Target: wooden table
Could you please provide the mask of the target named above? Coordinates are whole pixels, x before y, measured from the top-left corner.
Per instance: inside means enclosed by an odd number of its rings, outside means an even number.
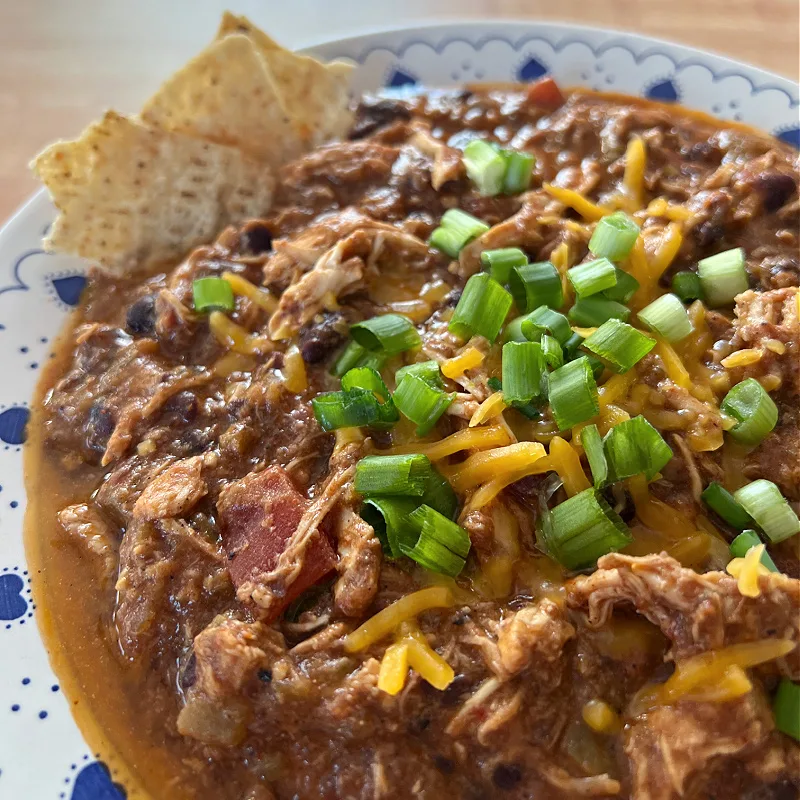
[[[287,45],[296,46],[366,30],[436,20],[483,18],[535,18],[597,25],[640,32],[717,51],[796,79],[798,71],[800,9],[797,0],[612,0],[601,1],[565,0],[547,4],[533,0],[406,0],[401,4],[387,0],[286,0],[282,3],[257,0],[69,0],[0,0],[0,221],[37,188],[26,167],[31,157],[45,144],[57,138],[71,138],[109,105],[123,111],[135,110],[162,80],[212,37],[221,11],[227,6],[250,17]]]

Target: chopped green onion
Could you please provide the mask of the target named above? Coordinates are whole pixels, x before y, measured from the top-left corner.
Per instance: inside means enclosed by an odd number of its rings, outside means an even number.
[[[541,412],[538,406],[533,403],[512,403],[511,407],[520,413],[528,419],[537,419],[541,417]],[[487,380],[487,385],[493,392],[502,391],[503,386],[501,380],[496,377],[492,377]]]
[[[449,324],[449,331],[463,339],[467,339],[474,335],[481,335],[493,343],[502,327],[513,301],[510,293],[486,273],[479,273],[469,278]]]
[[[502,383],[500,379],[494,376],[487,380],[487,385],[493,392],[502,391]]]
[[[631,326],[619,320],[611,319],[601,325],[597,330],[584,340],[583,346],[609,363],[616,372],[623,373],[628,371],[655,347],[656,341],[640,332]]]
[[[491,277],[502,284],[507,284],[509,279],[509,275],[513,267],[519,267],[528,263],[528,259],[525,253],[518,248],[501,248],[503,249],[486,250],[481,253],[481,262],[484,267],[488,269]]]
[[[331,374],[337,377],[341,377],[349,370],[356,367],[365,367],[367,366],[379,371],[383,368],[387,357],[381,353],[375,353],[367,350],[356,342],[351,340],[345,349],[340,355],[331,370]]]
[[[532,263],[512,268],[508,281],[510,290],[517,308],[524,313],[529,313],[541,306],[548,306],[552,308],[559,308],[563,303],[563,294],[561,278],[557,270],[551,262]]]
[[[366,390],[372,392],[378,402],[379,408],[379,418],[371,424],[389,427],[399,420],[399,414],[393,402],[389,391],[377,370],[369,367],[358,367],[350,370],[342,377],[342,387],[346,392],[356,389]]]
[[[748,274],[745,268],[745,256],[742,248],[735,248],[698,261],[698,275],[706,302],[712,307],[718,307],[732,303],[735,297],[749,288]]]
[[[405,497],[381,496],[371,496],[365,500],[361,510],[360,515],[374,530],[382,545],[384,551],[396,559],[403,555],[398,545],[404,536],[403,532],[407,523],[407,517],[418,507],[419,500]]]
[[[579,297],[587,297],[609,289],[617,285],[616,268],[607,258],[600,258],[595,260],[572,267],[567,272],[568,279]]]
[[[412,322],[405,317],[397,314],[387,314],[363,321],[351,326],[350,332],[353,339],[364,348],[373,352],[379,352],[387,356],[394,355],[420,346],[421,342],[420,336]]]
[[[586,357],[581,357],[553,371],[549,377],[549,399],[553,417],[561,431],[569,429],[599,413],[599,408],[597,387],[590,363]]]
[[[617,282],[615,286],[608,289],[603,292],[603,296],[610,300],[625,304],[630,300],[639,288],[640,284],[634,277],[617,266],[615,274],[616,274]]]
[[[441,227],[437,227],[431,234],[429,240],[430,246],[439,250],[447,255],[452,259],[457,259],[461,250],[468,242],[455,231]]]
[[[598,258],[604,257],[612,261],[621,261],[629,255],[640,233],[640,229],[636,222],[621,210],[604,217],[598,221],[589,243],[589,250]]]
[[[398,369],[395,374],[395,380],[397,386],[406,374],[413,374],[420,378],[434,388],[443,389],[443,383],[441,377],[439,364],[434,360],[424,361],[405,366]]]
[[[508,402],[525,404],[542,395],[542,376],[544,372],[544,357],[541,345],[535,342],[509,342],[504,345],[502,351],[502,369],[504,392],[504,397]]]
[[[593,489],[587,489],[559,504],[549,514],[548,525],[543,526],[546,546],[551,555],[564,566],[573,570],[593,566],[601,556],[617,551],[631,543],[633,539],[627,526],[602,497]]]
[[[449,209],[443,216],[439,227],[433,231],[429,240],[430,245],[442,251],[451,258],[456,259],[463,247],[471,241],[489,230],[489,226],[480,220],[458,209]]]
[[[430,431],[455,398],[455,393],[448,394],[432,386],[416,374],[411,373],[403,376],[394,393],[393,399],[396,407],[410,420],[417,425],[417,434],[422,437]]]
[[[669,293],[663,295],[638,312],[638,317],[649,329],[658,334],[668,341],[674,343],[683,339],[692,332],[693,326],[685,307],[681,301],[676,295]]]
[[[493,196],[501,193],[507,168],[507,156],[491,144],[481,139],[474,139],[464,148],[462,160],[468,176],[482,196]]]
[[[526,191],[530,184],[531,177],[536,161],[535,157],[531,153],[509,150],[505,151],[507,158],[507,167],[504,179],[503,190],[505,194],[517,194]]]
[[[691,271],[683,271],[676,273],[673,277],[671,287],[674,294],[684,302],[688,302],[703,298],[703,291],[699,275]]]
[[[611,481],[616,482],[643,473],[648,480],[652,480],[655,476],[672,458],[673,452],[661,435],[642,415],[620,422],[607,433],[604,439],[604,445]]]
[[[505,326],[502,339],[504,343],[511,342],[539,341],[541,337],[545,332],[544,328],[529,323],[528,315],[524,315],[514,319]],[[522,327],[525,322],[528,322],[527,328],[529,336],[523,333]]]
[[[530,338],[526,332],[528,325],[542,328],[555,338],[562,345],[567,341],[572,334],[572,329],[566,316],[548,307],[543,305],[524,317],[522,328],[524,334]]]
[[[780,682],[773,703],[773,710],[776,729],[800,742],[800,684],[795,683],[784,677]]]
[[[368,426],[378,426],[392,423],[389,419],[389,409],[379,404],[373,392],[365,389],[353,389],[349,391],[321,393],[312,399],[312,406],[316,419],[325,431],[330,431],[342,428]]]
[[[434,468],[429,476],[422,499],[423,504],[429,506],[450,519],[454,519],[458,506],[458,499],[449,481]]]
[[[556,369],[564,365],[564,353],[561,346],[555,338],[547,334],[541,336],[540,342],[546,365],[552,369]]]
[[[579,298],[575,304],[569,309],[568,316],[570,322],[581,327],[598,327],[610,319],[625,321],[629,319],[631,312],[625,305],[605,297],[596,295],[588,298]]]
[[[752,547],[761,545],[763,543],[754,530],[745,530],[733,539],[730,545],[731,556],[743,558]],[[778,572],[777,567],[772,559],[765,549],[762,554],[760,561],[768,569],[773,572]]]
[[[582,344],[584,340],[584,337],[574,331],[563,345],[565,360],[570,361],[577,357],[584,355],[579,352],[579,348]]]
[[[734,497],[774,544],[791,537],[800,532],[800,520],[797,515],[774,483],[764,479],[759,479],[741,488],[734,493]]]
[[[604,486],[608,478],[608,465],[601,436],[596,425],[592,424],[584,427],[580,433],[580,440],[588,461],[592,475],[595,489],[599,489]]]
[[[703,501],[723,520],[735,529],[741,531],[751,527],[755,524],[752,518],[736,500],[733,495],[729,492],[718,482],[712,481],[701,494]]]
[[[427,505],[422,505],[409,515],[407,530],[412,533],[408,540],[400,542],[399,547],[404,554],[431,571],[455,577],[461,572],[470,549],[470,539],[466,531],[454,522]]]
[[[594,376],[597,381],[601,377],[606,368],[605,362],[590,353],[583,356],[587,358]]]
[[[223,278],[213,277],[205,277],[194,280],[193,285],[193,302],[195,310],[199,312],[209,312],[215,310],[230,312],[234,310],[235,306],[234,296],[231,284]]]
[[[419,454],[407,454],[409,455],[368,456],[357,462],[354,486],[357,492],[364,495],[396,495],[410,497],[422,497],[424,493],[433,468],[427,456]]]
[[[754,378],[749,378],[737,384],[727,393],[720,406],[721,411],[738,421],[728,432],[736,441],[749,446],[757,445],[774,429],[778,419],[778,411],[777,406],[760,383]]]

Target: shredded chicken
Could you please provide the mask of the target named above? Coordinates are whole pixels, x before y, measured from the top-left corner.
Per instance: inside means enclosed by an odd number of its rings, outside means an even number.
[[[437,191],[447,182],[462,178],[465,174],[462,158],[462,153],[458,150],[433,137],[427,129],[420,128],[409,140],[410,144],[432,159],[433,163],[431,169],[431,185]]]
[[[208,488],[202,477],[204,456],[195,456],[175,462],[168,466],[149,483],[136,502],[133,508],[133,516],[147,520],[184,516],[207,493]]]
[[[102,580],[107,583],[113,579],[117,569],[118,557],[118,534],[96,506],[84,503],[65,507],[58,515],[59,521],[67,534],[76,542],[83,546],[100,563]]]
[[[334,596],[337,609],[347,616],[358,616],[364,613],[372,602],[377,591],[382,556],[381,545],[371,526],[367,523],[350,508],[345,507],[339,512],[335,528],[339,558],[337,569],[339,576],[334,588]]]

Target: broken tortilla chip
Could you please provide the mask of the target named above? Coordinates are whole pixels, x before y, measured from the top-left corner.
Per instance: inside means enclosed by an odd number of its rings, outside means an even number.
[[[169,79],[145,105],[141,112],[141,119],[147,124],[225,145],[237,147],[268,164],[275,170],[301,154],[305,149],[282,99],[282,95],[261,51],[247,36],[236,34],[214,42]]]
[[[271,204],[275,181],[268,167],[237,150],[181,134],[146,127],[115,112],[107,112],[103,119],[87,128],[77,141],[55,143],[36,158],[31,166],[48,188],[61,212],[45,242],[45,249],[77,255],[96,262],[112,274],[123,275],[177,258],[198,244],[211,240],[226,225],[265,213]]]
[[[296,54],[281,47],[246,18],[225,12],[217,36],[221,41],[234,36],[246,35],[261,52],[281,93],[284,104],[306,149],[310,149],[333,139],[342,138],[351,127],[353,117],[349,107],[348,89],[353,66],[341,61],[335,61],[325,65],[310,57]]]

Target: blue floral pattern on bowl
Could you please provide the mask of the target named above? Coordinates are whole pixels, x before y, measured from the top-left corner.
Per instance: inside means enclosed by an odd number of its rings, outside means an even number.
[[[42,253],[41,238],[55,214],[45,194],[35,196],[0,233],[0,341],[4,378],[0,387],[0,601],[0,797],[10,800],[123,800],[126,796],[113,767],[88,753],[50,666],[32,618],[34,609],[21,535],[24,500],[21,451],[29,415],[29,402],[41,366],[50,358],[52,344],[85,285],[85,265],[78,260]],[[676,102],[731,120],[742,121],[771,132],[789,144],[800,146],[798,87],[787,80],[729,60],[665,42],[606,31],[551,24],[494,22],[468,25],[437,26],[367,35],[316,46],[312,51],[323,58],[346,57],[358,64],[353,89],[357,92],[385,87],[404,92],[415,85],[450,85],[472,81],[532,81],[550,73],[562,84],[623,92],[666,102]]]

